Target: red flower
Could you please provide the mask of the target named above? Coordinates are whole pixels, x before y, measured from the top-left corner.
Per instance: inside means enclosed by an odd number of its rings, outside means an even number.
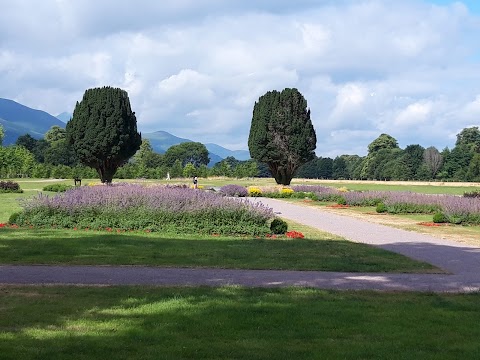
[[[0,228],[7,226],[8,225],[4,223],[0,223]]]
[[[286,233],[286,236],[290,238],[304,238],[304,236],[301,232],[295,231],[290,231]]]

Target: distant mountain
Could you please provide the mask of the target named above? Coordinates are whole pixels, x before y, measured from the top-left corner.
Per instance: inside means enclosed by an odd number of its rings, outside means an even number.
[[[170,146],[175,145],[186,142],[192,142],[192,140],[183,138],[177,137],[167,132],[163,131],[159,131],[151,133],[142,133],[142,137],[149,140],[154,150],[159,153],[164,153]],[[238,160],[246,160],[250,159],[250,155],[248,151],[242,150],[230,150],[216,144],[212,143],[205,144],[207,149],[210,153],[211,160],[215,159],[220,158],[217,162],[221,160],[230,156],[234,157]]]
[[[249,151],[243,150],[230,150],[216,144],[212,143],[207,143],[209,144],[205,144],[206,148],[211,152],[216,154],[223,158],[226,158],[230,156],[236,158],[234,159],[245,161],[243,160],[247,160],[251,159]]]
[[[186,142],[192,142],[192,140],[181,138],[164,131],[159,131],[151,133],[142,133],[142,138],[148,139],[150,142],[154,151],[158,153],[165,153],[167,149],[173,145],[175,145]]]
[[[164,131],[159,131],[151,133],[142,133],[142,138],[148,139],[150,142],[154,151],[158,153],[165,153],[168,148],[174,145],[187,142],[192,142],[192,140],[187,139],[178,137]],[[221,160],[225,157],[220,156],[211,150],[206,146],[207,150],[209,150],[210,161],[208,165],[210,167]],[[220,147],[218,145],[211,144]]]
[[[73,115],[73,114],[67,112],[63,112],[60,114],[56,115],[56,118],[60,120],[65,123],[66,123],[70,120]]]
[[[41,138],[52,126],[57,125],[63,128],[66,124],[55,117],[43,111],[29,108],[12,100],[0,98],[0,123],[3,127],[5,132],[5,137],[3,143],[5,145],[13,144],[19,136],[29,133],[32,137]]]
[[[33,137],[38,139],[43,138],[44,134],[53,126],[56,125],[65,128],[66,123],[70,120],[72,114],[64,112],[55,117],[41,110],[35,110],[11,100],[0,98],[0,124],[4,127],[5,135],[3,145],[7,145],[14,144],[19,136],[29,134]],[[164,153],[171,146],[186,142],[192,142],[192,140],[178,137],[164,131],[158,131],[150,133],[142,133],[143,138],[149,139],[154,151],[160,153]],[[245,160],[250,159],[249,151],[240,150],[230,150],[213,143],[204,144],[209,152],[210,161],[209,166],[213,166],[216,163],[227,157],[232,156],[239,160]]]

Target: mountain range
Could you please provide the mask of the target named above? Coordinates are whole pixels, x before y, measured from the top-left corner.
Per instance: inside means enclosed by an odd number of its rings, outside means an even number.
[[[65,112],[55,116],[43,111],[30,108],[12,100],[0,98],[0,124],[4,127],[5,136],[3,141],[3,145],[7,145],[14,144],[17,138],[22,135],[29,134],[33,137],[38,139],[43,138],[44,134],[54,125],[64,128],[66,124],[70,119],[72,114]],[[142,137],[149,140],[154,151],[159,153],[163,153],[171,146],[186,142],[193,142],[189,139],[181,138],[164,131],[157,131],[150,133],[142,133]],[[210,161],[209,166],[210,166],[223,159],[230,156],[240,160],[246,160],[250,159],[250,155],[248,151],[242,150],[230,150],[214,143],[204,144],[209,152]]]

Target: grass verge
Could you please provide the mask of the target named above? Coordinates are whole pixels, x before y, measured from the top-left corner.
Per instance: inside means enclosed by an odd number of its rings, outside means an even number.
[[[333,208],[327,206],[334,205],[333,203],[317,202],[306,202],[296,199],[290,199],[287,201],[300,205],[321,207],[323,210],[342,215],[350,216],[364,220],[389,226],[405,230],[417,232],[434,236],[439,238],[446,239],[462,243],[476,246],[480,246],[480,226],[468,226],[448,224],[444,224],[437,226],[425,226],[425,223],[432,223],[433,216],[424,214],[397,214],[395,215],[383,213],[377,213],[375,207],[365,207]]]
[[[480,294],[429,294],[407,293],[341,292],[294,288],[266,289],[233,287],[211,288],[91,287],[25,287],[0,287],[0,343],[2,359],[137,359],[326,359],[436,359],[476,359],[480,357],[478,342],[480,335]]]
[[[403,256],[370,246],[332,238],[327,234],[313,231],[314,237],[302,239],[269,239],[265,238],[213,236],[124,233],[119,234],[106,232],[45,229],[22,229],[0,228],[0,264],[53,264],[76,265],[138,265],[172,267],[199,267],[249,269],[272,269],[362,272],[400,272],[407,273],[426,272],[433,273],[442,271],[429,264],[418,262]]]

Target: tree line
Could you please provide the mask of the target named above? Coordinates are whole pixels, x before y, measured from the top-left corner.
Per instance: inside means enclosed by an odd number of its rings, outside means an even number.
[[[464,128],[457,136],[455,147],[451,150],[447,148],[440,151],[434,147],[424,148],[417,144],[401,149],[396,139],[387,134],[382,134],[368,145],[368,156],[344,155],[333,158],[315,157],[316,137],[306,100],[298,90],[287,88],[282,91],[269,91],[255,102],[248,143],[252,159],[242,162],[230,156],[208,169],[209,160],[207,147],[197,142],[188,142],[172,146],[163,154],[155,153],[148,139],[143,139],[137,129],[136,117],[130,106],[127,92],[119,88],[104,87],[86,90],[82,100],[76,104],[72,119],[67,124],[66,129],[54,125],[40,141],[27,134],[19,137],[14,146],[0,147],[0,178],[25,176],[29,177],[90,178],[98,176],[103,183],[110,183],[113,177],[122,178],[161,178],[222,176],[239,177],[273,177],[278,184],[289,185],[293,177],[307,178],[342,179],[410,180],[480,181],[480,132],[478,127]],[[0,146],[4,135],[0,125]]]
[[[198,176],[202,177],[215,176],[235,177],[240,178],[257,176],[263,172],[264,176],[271,176],[265,166],[259,166],[255,160],[242,161],[229,157],[217,163],[212,168],[206,167],[209,162],[208,151],[203,144],[196,142],[183,143],[171,146],[163,155],[154,151],[148,139],[143,139],[139,149],[133,156],[116,170],[115,177],[122,179],[146,178],[153,179],[177,178]],[[45,135],[43,139],[36,139],[27,133],[19,137],[14,145],[0,147],[0,178],[32,177],[37,178],[96,178],[98,174],[95,169],[81,163],[67,140],[66,130],[58,126],[53,126]]]
[[[396,139],[387,134],[382,134],[368,145],[368,154],[363,157],[356,155],[342,155],[334,158],[318,157],[300,167],[295,176],[301,178],[382,180],[414,180],[467,181],[480,181],[480,131],[478,127],[470,127],[462,130],[457,136],[456,144],[451,150],[447,147],[440,151],[432,146],[425,148],[417,144],[406,146],[403,150],[399,147]]]

